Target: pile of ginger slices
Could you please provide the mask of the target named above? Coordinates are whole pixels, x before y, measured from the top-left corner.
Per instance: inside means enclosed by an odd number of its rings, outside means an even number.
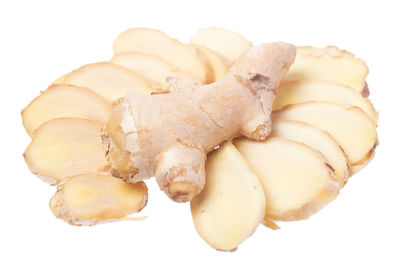
[[[362,169],[372,159],[377,141],[377,112],[368,98],[369,92],[365,79],[368,73],[368,66],[349,52],[331,46],[326,48],[298,47],[295,62],[290,68],[279,88],[273,106],[272,118],[274,123],[273,131],[268,139],[262,142],[253,141],[243,137],[224,143],[206,156],[206,187],[190,203],[193,220],[198,233],[207,243],[218,250],[231,251],[252,234],[260,223],[273,229],[279,228],[275,221],[292,221],[306,219],[335,198],[351,176]],[[144,182],[130,183],[112,176],[105,155],[100,134],[111,112],[113,102],[131,92],[147,94],[161,92],[167,85],[168,77],[173,76],[192,83],[205,84],[214,82],[222,78],[241,54],[253,45],[241,35],[226,29],[211,27],[200,29],[189,45],[182,43],[157,30],[142,28],[132,28],[120,34],[114,42],[114,56],[110,61],[85,65],[59,78],[27,106],[22,112],[23,125],[32,140],[24,154],[26,162],[33,173],[52,185],[57,185],[57,190],[50,202],[50,208],[56,216],[73,225],[93,225],[101,221],[129,219],[128,215],[139,212],[147,203],[147,188]]]

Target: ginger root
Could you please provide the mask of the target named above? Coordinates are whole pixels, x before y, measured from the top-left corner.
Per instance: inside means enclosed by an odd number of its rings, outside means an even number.
[[[207,85],[198,85],[177,81],[174,85],[176,91],[168,94],[159,94],[147,95],[131,93],[117,102],[103,132],[103,138],[113,175],[132,183],[155,176],[160,188],[172,199],[179,202],[189,201],[202,190],[205,184],[205,166],[206,154],[224,141],[243,135],[253,140],[264,140],[270,134],[272,126],[270,115],[275,94],[280,82],[295,59],[296,46],[283,43],[271,43],[252,47],[238,59],[226,76],[217,82]]]

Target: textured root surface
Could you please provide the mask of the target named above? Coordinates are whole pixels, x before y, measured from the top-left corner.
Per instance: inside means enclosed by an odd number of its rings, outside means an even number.
[[[93,225],[99,222],[107,220],[124,219],[127,215],[138,212],[147,204],[147,186],[142,182],[134,184],[127,183],[106,173],[93,173],[89,174],[75,176],[64,179],[57,189],[57,191],[50,202],[50,207],[55,216],[73,225]]]
[[[105,158],[100,135],[102,123],[84,119],[70,118],[62,118],[49,121],[38,128],[32,140],[24,154],[25,159],[32,172],[41,176],[60,181],[65,177],[89,172],[105,170],[108,166],[108,163]]]
[[[199,196],[194,198],[191,203],[191,208],[193,220],[197,230],[200,235],[205,241],[218,250],[233,250],[245,239],[252,234],[263,218],[265,209],[265,199],[263,189],[257,177],[251,170],[241,155],[231,143],[226,143],[217,150],[209,154],[206,166],[206,186]]]
[[[339,191],[340,187],[332,170],[325,160],[313,149],[303,144],[278,137],[272,137],[263,142],[257,142],[246,139],[240,139],[235,142],[235,145],[249,164],[251,168],[259,178],[263,186],[266,199],[266,222],[268,219],[279,220],[297,220],[307,218],[335,198]]]

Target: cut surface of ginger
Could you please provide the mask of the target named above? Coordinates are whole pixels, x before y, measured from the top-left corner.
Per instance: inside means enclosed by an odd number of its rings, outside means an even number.
[[[207,83],[212,82],[212,72],[206,59],[196,47],[184,44],[177,40],[171,38],[163,32],[154,29],[142,28],[131,28],[120,34],[116,39],[113,46],[115,55],[132,52],[150,54],[160,57],[179,68],[182,71],[188,72],[198,79],[203,83]]]
[[[266,200],[266,211],[265,215],[266,219],[279,220],[298,220],[307,218],[316,212],[329,202],[335,198],[339,191],[339,186],[333,172],[325,160],[314,150],[308,146],[294,141],[278,137],[272,137],[262,142],[252,141],[244,138],[236,140],[234,144],[246,160],[252,169],[259,178],[264,189]]]
[[[62,84],[68,84],[88,88],[111,102],[119,98],[124,97],[127,93],[132,92],[143,93],[148,94],[152,92],[152,89],[147,81],[141,76],[132,71],[120,66],[106,62],[99,63],[96,63],[85,65],[78,69],[73,71],[65,76],[62,80]]]
[[[204,46],[214,51],[219,53],[225,57],[232,62],[235,62],[248,48],[252,46],[251,42],[250,42],[240,34],[227,29],[215,27],[207,27],[199,29],[197,34],[191,38],[191,43]]]
[[[296,59],[286,75],[285,80],[327,81],[339,83],[349,87],[360,93],[364,91],[366,87],[365,79],[368,74],[369,70],[365,62],[357,58],[349,52],[333,46],[329,46],[325,48],[308,47],[297,47],[297,52]]]
[[[346,182],[350,172],[350,167],[347,159],[341,147],[336,142],[330,134],[314,126],[302,122],[278,120],[274,122],[273,130],[270,136],[273,137],[280,137],[302,143],[312,148],[323,155],[329,164],[334,170],[337,179],[340,186],[343,187]]]
[[[187,81],[199,83],[201,81],[193,76],[180,70],[175,66],[169,63],[160,57],[148,54],[136,53],[124,53],[115,55],[111,61],[113,63],[121,66],[136,72],[141,75],[149,81],[153,88],[166,88],[166,78],[171,76],[175,76]]]
[[[219,80],[224,77],[229,70],[230,66],[227,59],[212,50],[200,45],[195,46],[206,56],[213,70],[213,80],[214,82]]]
[[[68,117],[85,118],[94,120],[105,123],[107,120],[111,112],[111,104],[103,98],[89,89],[68,85],[59,85],[51,85],[46,91],[42,92],[40,96],[36,97],[21,113],[24,126],[28,134],[32,137],[35,130],[45,122],[57,118]]]
[[[374,122],[361,110],[357,107],[346,108],[339,104],[331,102],[306,102],[287,106],[281,110],[273,112],[272,115],[273,120],[279,119],[284,120],[301,121],[315,126],[328,132],[343,149],[351,165],[357,165],[363,162],[365,158],[373,150],[377,140],[377,134]]]
[[[251,235],[263,219],[265,208],[265,198],[262,186],[257,177],[234,146],[229,142],[223,144],[220,148],[209,154],[206,164],[206,185],[202,192],[191,201],[191,208],[193,220],[197,231],[204,240],[213,247],[219,250],[229,251],[234,249],[245,239]]]
[[[100,171],[106,169],[108,165],[102,145],[101,134],[102,123],[86,119],[70,118],[54,119],[45,123],[36,130],[32,140],[24,154],[25,159],[27,164],[33,173],[45,178],[52,183],[56,183],[66,177],[89,172]]]
[[[65,178],[58,186],[57,191],[50,201],[50,207],[55,216],[73,225],[93,225],[99,222],[107,220],[123,219],[130,214],[138,212],[147,204],[147,186],[142,182],[131,184],[126,182],[107,173],[91,173]]]
[[[378,115],[371,102],[368,98],[365,98],[360,94],[349,87],[339,84],[330,82],[300,81],[290,81],[280,85],[273,106],[273,110],[277,110],[282,108],[286,105],[311,101],[328,101],[338,103],[343,105],[346,107],[357,106],[362,110],[377,124]]]

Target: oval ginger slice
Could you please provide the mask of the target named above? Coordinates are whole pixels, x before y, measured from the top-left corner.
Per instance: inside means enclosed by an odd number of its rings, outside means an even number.
[[[305,219],[316,212],[336,197],[339,191],[339,186],[333,172],[325,160],[313,149],[303,144],[293,141],[278,137],[272,137],[262,142],[258,142],[243,138],[235,141],[235,145],[239,151],[247,161],[250,167],[259,178],[264,190],[266,199],[266,210],[265,217],[266,221],[271,220],[296,220]]]
[[[341,104],[346,107],[356,106],[363,110],[377,125],[378,115],[371,102],[368,98],[365,98],[360,94],[349,87],[341,85],[336,83],[330,82],[302,81],[290,81],[280,85],[275,99],[273,105],[273,110],[281,109],[287,105],[312,101],[328,101]]]
[[[272,118],[275,120],[279,119],[284,120],[301,121],[315,126],[330,133],[335,140],[343,149],[351,165],[357,165],[363,162],[365,158],[375,146],[377,139],[377,134],[374,122],[362,111],[357,107],[346,108],[339,104],[331,102],[306,102],[304,103],[294,104],[272,113]]]
[[[345,184],[350,173],[350,168],[347,157],[341,147],[336,142],[330,134],[314,126],[304,123],[296,121],[287,121],[279,120],[274,122],[273,130],[270,136],[273,137],[280,137],[302,143],[321,153],[325,158],[329,164],[334,170],[336,176],[341,187]]]
[[[263,218],[265,207],[265,199],[262,187],[257,177],[234,146],[229,142],[224,144],[217,150],[209,154],[206,163],[206,185],[202,192],[191,201],[191,210],[194,223],[197,231],[204,240],[213,247],[219,250],[229,251],[234,249],[245,239],[252,234]]]
[[[90,90],[85,88],[68,85],[60,85],[51,86],[39,96],[34,99],[21,113],[24,126],[28,134],[32,137],[35,130],[45,122],[57,118],[73,117],[90,119],[105,123],[111,113],[111,104],[97,94]]]
[[[325,48],[308,47],[297,47],[297,53],[295,61],[290,68],[284,79],[287,80],[322,81],[329,81],[339,83],[349,87],[360,93],[364,93],[366,86],[365,79],[369,72],[369,70],[366,63],[349,52],[333,46],[329,46]]]
[[[92,173],[65,178],[58,186],[57,191],[50,201],[50,207],[55,216],[73,225],[93,225],[99,222],[107,220],[123,219],[130,214],[138,212],[147,204],[147,187],[142,181],[134,184],[128,183],[107,173]]]
[[[101,133],[102,123],[86,119],[70,118],[62,118],[49,121],[45,123],[36,130],[32,140],[24,154],[25,160],[32,172],[47,179],[52,184],[56,183],[66,177],[96,171],[101,171],[108,167],[108,163],[105,157],[105,153],[102,146]]]
[[[100,63],[96,63],[85,65],[78,69],[64,76],[62,80],[62,84],[68,84],[88,88],[111,102],[119,98],[123,97],[130,92],[134,92],[148,94],[152,92],[152,89],[147,81],[143,77],[128,69],[108,62],[102,62]]]

